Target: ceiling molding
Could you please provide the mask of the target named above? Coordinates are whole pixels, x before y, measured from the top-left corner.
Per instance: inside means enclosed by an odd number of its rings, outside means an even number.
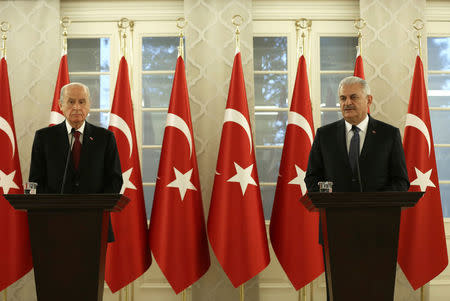
[[[61,0],[61,16],[68,16],[74,22],[99,21],[117,21],[125,16],[135,21],[146,20],[144,21],[174,20],[184,15],[184,6],[182,0],[152,1],[141,1],[137,0],[129,1],[115,1],[97,0],[93,1],[79,0]]]
[[[252,0],[253,9],[252,14],[254,20],[296,20],[301,18],[305,18],[313,20],[353,20],[360,17],[359,1],[355,0],[331,1],[318,0],[316,1],[303,1],[283,0],[279,1],[267,0]]]

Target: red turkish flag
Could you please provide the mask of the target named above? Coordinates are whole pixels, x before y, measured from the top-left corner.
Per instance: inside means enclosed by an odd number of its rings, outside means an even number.
[[[354,73],[353,75],[360,78],[365,79],[364,72],[363,61],[360,52],[359,47],[358,47],[356,60],[355,62]]]
[[[404,139],[403,141],[410,184],[410,191],[425,191],[424,195],[414,207],[402,211],[398,255],[398,262],[410,283],[414,289],[420,288],[443,271],[447,265],[448,261],[440,194],[433,139],[427,97],[427,92],[424,80],[422,60],[417,55],[411,90],[408,112],[406,119]]]
[[[67,59],[67,55],[63,55],[61,58],[58,73],[54,94],[51,112],[50,117],[50,126],[58,124],[65,120],[65,118],[61,110],[59,105],[60,97],[60,92],[62,87],[70,82],[69,76]]]
[[[231,282],[236,287],[244,283],[259,273],[269,264],[270,260],[257,171],[253,141],[245,89],[245,85],[241,61],[241,54],[237,52],[234,61],[224,119],[215,177],[214,182],[208,220],[208,234],[211,245],[217,258]]]
[[[324,270],[322,247],[319,243],[319,215],[315,212],[310,212],[303,206],[299,200],[306,192],[306,185],[304,180],[309,154],[314,137],[314,129],[306,64],[303,54],[299,59],[296,80],[290,110],[288,114],[288,121],[276,190],[270,226],[270,237],[272,246],[279,261],[294,287],[298,290],[317,278]]]
[[[23,194],[22,178],[17,144],[16,139],[15,128],[11,102],[7,65],[5,58],[2,58],[0,62],[0,144],[2,147],[0,149],[0,292],[29,272],[33,266],[32,261],[30,242],[29,235],[28,221],[26,212],[16,211],[3,196],[3,194]]]
[[[185,73],[184,61],[180,55],[177,62],[162,147],[149,230],[151,248],[156,261],[177,295],[195,282],[208,270],[210,264],[209,248],[206,236],[206,231],[194,139]]]
[[[120,212],[110,213],[115,237],[115,242],[108,244],[105,275],[105,279],[113,293],[132,282],[144,273],[149,267],[151,263],[151,257],[148,239],[148,233],[139,157],[139,151],[137,147],[136,135],[127,63],[123,56],[120,62],[111,112],[109,129],[114,133],[117,142],[123,176],[123,185],[120,193],[128,197],[132,201]]]

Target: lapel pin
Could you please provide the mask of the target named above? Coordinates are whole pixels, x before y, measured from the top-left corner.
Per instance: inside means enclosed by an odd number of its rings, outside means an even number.
[[[89,136],[89,138],[92,142],[94,140],[93,137]]]
[[[372,134],[376,134],[376,131],[374,130],[372,130]]]

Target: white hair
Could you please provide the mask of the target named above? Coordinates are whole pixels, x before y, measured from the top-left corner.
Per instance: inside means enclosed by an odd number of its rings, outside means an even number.
[[[89,102],[90,100],[90,92],[88,86],[85,85],[85,84],[78,82],[74,82],[67,84],[62,87],[60,91],[60,98],[59,100],[61,104],[62,104],[64,96],[65,89],[68,87],[73,86],[80,86],[84,88],[87,95]]]
[[[354,76],[350,76],[343,79],[342,79],[338,87],[338,95],[341,88],[341,87],[349,85],[358,84],[360,84],[362,88],[364,94],[368,95],[372,95],[371,94],[370,88],[367,82],[363,79],[359,77]]]

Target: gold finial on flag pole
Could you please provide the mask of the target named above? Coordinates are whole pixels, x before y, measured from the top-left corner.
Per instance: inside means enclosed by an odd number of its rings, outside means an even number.
[[[244,286],[244,285],[243,283],[240,287],[240,301],[245,301]]]
[[[180,31],[179,36],[179,41],[178,54],[184,61],[184,34],[183,30],[186,25],[187,22],[184,17],[179,17],[177,20],[177,27]]]
[[[119,34],[120,46],[120,50],[123,56],[126,57],[127,49],[126,44],[127,38],[127,34],[126,30],[129,26],[130,28],[130,20],[127,18],[123,18],[118,21]]]
[[[236,53],[240,52],[240,31],[239,26],[242,25],[243,21],[243,20],[242,16],[238,15],[234,15],[232,18],[232,24],[236,26],[236,32],[235,30],[236,38]]]
[[[301,18],[295,22],[296,29],[297,47],[297,59],[301,57],[300,56],[304,54],[305,44],[305,40],[306,34],[305,36],[305,31],[310,29],[312,21],[305,18]],[[301,41],[300,43],[300,39],[301,37]],[[300,33],[301,30],[301,35]]]
[[[420,19],[416,19],[413,23],[413,28],[417,31],[418,47],[419,56],[422,57],[422,50],[421,39],[422,35],[421,32],[424,27],[424,22]]]
[[[66,55],[67,53],[67,49],[68,45],[67,44],[68,30],[67,30],[71,23],[70,19],[66,16],[65,16],[61,18],[60,23],[61,27],[63,28],[62,35],[62,55]]]
[[[6,21],[4,21],[0,23],[0,29],[2,33],[1,40],[2,38],[2,48],[0,48],[0,49],[2,52],[2,57],[5,57],[6,59],[7,50],[6,46],[7,34],[10,28],[10,24]],[[5,293],[6,295],[6,292]]]
[[[359,18],[354,21],[354,26],[356,29],[358,33],[358,46],[359,55],[362,55],[362,35],[361,30],[366,26],[366,22],[363,18]]]

